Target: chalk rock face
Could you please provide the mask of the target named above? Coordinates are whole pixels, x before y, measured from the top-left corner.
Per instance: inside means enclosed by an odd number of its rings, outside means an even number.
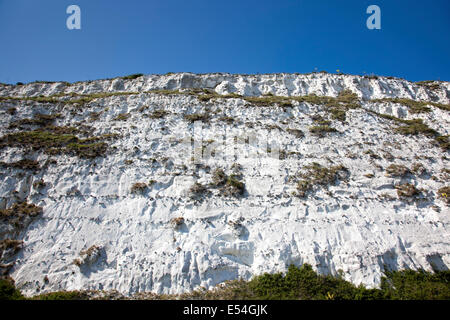
[[[182,293],[202,286],[210,288],[226,280],[251,277],[262,273],[286,271],[289,265],[309,263],[320,273],[335,274],[341,269],[346,280],[372,287],[378,285],[384,269],[445,269],[450,265],[449,204],[447,192],[450,178],[448,150],[450,82],[413,83],[402,79],[328,74],[324,73],[251,75],[178,73],[72,83],[32,83],[24,85],[0,85],[0,210],[12,215],[0,221],[1,241],[13,240],[22,245],[14,254],[0,254],[3,275],[11,276],[20,290],[29,295],[59,290],[116,290],[126,295],[147,291],[158,293]],[[20,229],[13,222],[13,204],[24,202],[43,209]],[[426,101],[415,108],[413,102]]]

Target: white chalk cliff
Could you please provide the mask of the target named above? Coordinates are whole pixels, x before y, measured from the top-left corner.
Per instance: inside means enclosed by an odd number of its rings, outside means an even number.
[[[346,280],[376,288],[385,267],[392,269],[445,268],[450,264],[450,214],[447,195],[437,191],[450,183],[449,156],[430,135],[404,135],[394,130],[399,124],[378,114],[404,119],[419,118],[440,136],[449,136],[450,112],[433,104],[450,104],[450,82],[419,84],[396,78],[351,76],[321,73],[250,75],[177,73],[164,75],[147,75],[131,79],[120,78],[72,83],[33,83],[22,85],[0,85],[0,137],[38,128],[39,124],[27,124],[19,119],[34,119],[37,114],[57,115],[52,125],[57,127],[84,128],[96,137],[109,134],[106,153],[88,158],[68,153],[4,144],[0,150],[0,210],[5,210],[23,201],[42,207],[42,212],[14,237],[23,243],[20,250],[11,254],[4,253],[1,264],[9,266],[5,272],[15,280],[16,286],[28,295],[60,290],[117,290],[126,295],[144,291],[159,293],[182,293],[201,287],[210,288],[226,280],[251,277],[263,273],[285,271],[289,265],[308,263],[321,273],[336,273],[341,269]],[[358,95],[360,107],[347,110],[345,122],[332,119],[324,106],[293,99],[288,105],[257,106],[244,98],[252,96],[265,97],[312,95],[336,97],[345,89]],[[316,186],[303,197],[298,195],[297,181],[306,166],[315,162],[324,167],[343,165],[348,173],[328,186]],[[182,141],[193,135],[194,123],[184,117],[190,114],[207,114],[210,120],[203,121],[201,134],[193,137],[203,146],[212,145],[218,155],[220,150],[231,155],[193,161],[194,149]],[[215,168],[222,168],[227,175],[238,174],[245,185],[245,193],[237,197],[225,194],[221,188],[210,186]],[[239,159],[250,147],[240,143],[252,131],[263,141],[276,142],[280,148],[281,160],[268,156],[264,146],[258,149],[259,157]],[[413,113],[408,106],[383,98],[399,98],[430,102],[429,112]],[[330,132],[321,137],[310,131],[319,114],[338,132]],[[413,197],[400,197],[396,186],[408,183],[421,192]],[[39,169],[33,170],[9,165],[23,159],[31,159],[39,163]],[[397,176],[387,174],[386,168],[393,164],[406,166],[411,172]],[[11,225],[0,221],[0,240],[12,238]],[[191,187],[196,181],[208,190],[193,199]],[[138,192],[131,192],[134,183],[146,183]],[[88,101],[68,104],[68,100],[89,97]],[[151,116],[155,110],[164,110],[160,116]],[[200,99],[210,93],[212,99]],[[45,100],[45,96],[59,101]]]

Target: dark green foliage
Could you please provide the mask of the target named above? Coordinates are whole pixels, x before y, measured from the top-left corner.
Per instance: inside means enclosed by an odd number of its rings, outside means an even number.
[[[323,275],[319,275],[312,269],[310,265],[304,264],[299,268],[291,265],[284,276],[280,273],[272,274],[266,274],[254,278],[248,284],[252,295],[251,299],[286,299],[319,300],[329,299],[338,300],[363,300],[398,299],[407,300],[420,299],[424,300],[437,299],[450,299],[450,271],[443,271],[432,273],[421,270],[417,271],[408,270],[400,271],[387,271],[381,280],[381,289],[367,289],[363,286],[356,286],[346,281],[339,276]]]
[[[396,300],[432,300],[439,299],[450,300],[450,271],[436,271],[433,273],[422,270],[415,271],[411,270],[404,270],[402,271],[385,271],[385,277],[382,278],[380,288],[386,298]]]
[[[249,285],[257,299],[271,299],[278,300],[282,299],[297,300],[322,300],[329,299],[342,300],[357,299],[361,292],[363,292],[367,289],[356,287],[352,284],[338,277],[317,275],[310,265],[305,264],[298,268],[292,265],[289,267],[288,272],[284,275],[280,273],[272,274],[266,274],[256,277],[250,281]]]
[[[331,121],[329,120],[324,119],[323,117],[319,115],[316,115],[312,117],[312,118],[315,124],[319,126],[327,126],[331,125]]]
[[[212,177],[212,181],[211,186],[215,187],[219,187],[223,195],[228,196],[235,197],[239,197],[243,195],[245,191],[245,184],[240,180],[241,178],[239,174],[232,174],[228,176],[221,168],[218,168],[213,171]],[[239,170],[239,165],[234,164],[232,168],[234,168],[235,172]]]
[[[121,79],[128,80],[132,80],[140,77],[144,75],[141,73],[136,73],[138,74],[133,74],[126,76],[121,77]]]
[[[24,298],[20,291],[16,289],[13,282],[5,279],[0,279],[0,300],[20,300],[24,299]]]
[[[251,281],[237,280],[226,281],[224,285],[218,286],[213,290],[207,290],[201,289],[179,295],[161,295],[149,294],[150,299],[215,300],[258,300],[262,299],[275,300],[283,299],[296,300],[438,300],[450,300],[450,271],[442,271],[428,272],[421,270],[385,271],[385,275],[381,279],[380,289],[367,289],[363,285],[357,286],[343,279],[341,275],[334,276],[330,275],[318,275],[309,264],[304,264],[300,267],[291,265],[286,273],[263,274],[255,277]],[[34,296],[32,300],[78,300],[89,299],[88,293],[80,291],[61,291]],[[14,288],[14,284],[0,279],[0,300],[11,299],[24,299],[20,292]],[[182,224],[185,219],[176,217],[174,224]]]
[[[82,292],[83,291],[60,291],[56,292],[53,292],[39,295],[32,298],[31,300],[86,300],[89,298],[87,294]]]

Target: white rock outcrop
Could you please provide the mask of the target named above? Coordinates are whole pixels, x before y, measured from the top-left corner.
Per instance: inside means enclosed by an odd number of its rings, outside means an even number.
[[[15,262],[9,273],[23,293],[30,295],[51,291],[88,289],[115,290],[127,295],[143,291],[162,293],[181,293],[203,286],[209,288],[227,280],[241,278],[247,279],[265,272],[285,271],[289,265],[308,263],[321,273],[336,273],[341,269],[347,280],[373,287],[378,285],[384,268],[448,268],[450,261],[449,208],[438,190],[449,183],[449,154],[435,144],[433,138],[422,136],[405,136],[393,131],[393,122],[376,116],[368,110],[405,119],[422,118],[427,125],[441,135],[449,135],[450,112],[430,105],[431,112],[413,115],[405,105],[389,102],[374,102],[370,99],[400,98],[450,104],[450,82],[441,82],[434,90],[406,80],[317,73],[306,75],[294,74],[247,75],[178,73],[167,75],[146,75],[132,80],[118,79],[89,81],[70,84],[60,83],[34,83],[16,86],[0,85],[0,136],[20,131],[9,126],[12,122],[42,114],[62,114],[53,125],[71,127],[90,126],[93,135],[114,134],[119,136],[109,141],[106,155],[90,159],[13,147],[1,148],[0,162],[11,163],[28,157],[41,163],[41,170],[34,171],[8,167],[0,168],[0,210],[24,200],[43,207],[43,213],[21,232],[18,240],[23,240],[23,248],[5,263]],[[308,128],[314,124],[313,115],[328,116],[323,106],[294,101],[290,107],[254,107],[242,98],[222,98],[203,101],[195,95],[183,94],[147,93],[152,90],[183,90],[192,88],[213,90],[218,94],[297,96],[312,94],[335,97],[343,90],[350,90],[360,98],[362,107],[347,111],[346,122],[331,120],[337,131],[320,138],[310,133]],[[314,162],[327,166],[344,165],[350,175],[303,198],[293,195],[296,191],[295,181],[303,167]],[[241,197],[225,196],[220,188],[209,186],[215,168],[223,168],[227,175],[240,174],[246,192]],[[127,92],[136,94],[104,96],[79,105],[48,102],[24,98],[52,96],[63,101],[79,96],[106,93]],[[403,177],[386,176],[385,168],[394,163],[411,168],[419,162],[425,171]],[[398,198],[395,184],[410,183],[423,192],[421,198],[413,201]],[[194,163],[192,158],[196,147],[215,149],[215,156]],[[266,141],[278,145],[284,156],[281,160],[267,155]],[[190,189],[195,181],[207,187],[208,191],[198,198],[192,198]],[[210,119],[200,124],[185,120],[185,114],[206,113]],[[260,147],[242,144],[251,133],[257,135]],[[135,183],[145,183],[140,192],[130,192]],[[165,115],[153,118],[149,116],[156,110],[165,110]],[[259,157],[243,158],[247,151],[259,152]],[[287,129],[303,131],[304,137],[292,135]],[[45,187],[33,183],[41,180],[45,182]],[[126,113],[122,121],[116,117]],[[232,167],[237,162],[241,168]]]

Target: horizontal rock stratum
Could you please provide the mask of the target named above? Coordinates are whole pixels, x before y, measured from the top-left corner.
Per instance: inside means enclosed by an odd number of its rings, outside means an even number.
[[[126,295],[147,291],[158,293],[182,293],[202,286],[210,288],[224,281],[286,270],[289,265],[308,263],[321,273],[342,273],[346,280],[374,287],[378,285],[384,269],[446,269],[450,262],[449,211],[449,157],[450,83],[434,81],[416,83],[397,78],[367,77],[326,73],[249,75],[176,73],[164,75],[148,75],[72,83],[58,82],[38,82],[21,85],[0,84],[0,205],[1,273],[14,279],[18,288],[27,295],[60,290],[117,290]]]

